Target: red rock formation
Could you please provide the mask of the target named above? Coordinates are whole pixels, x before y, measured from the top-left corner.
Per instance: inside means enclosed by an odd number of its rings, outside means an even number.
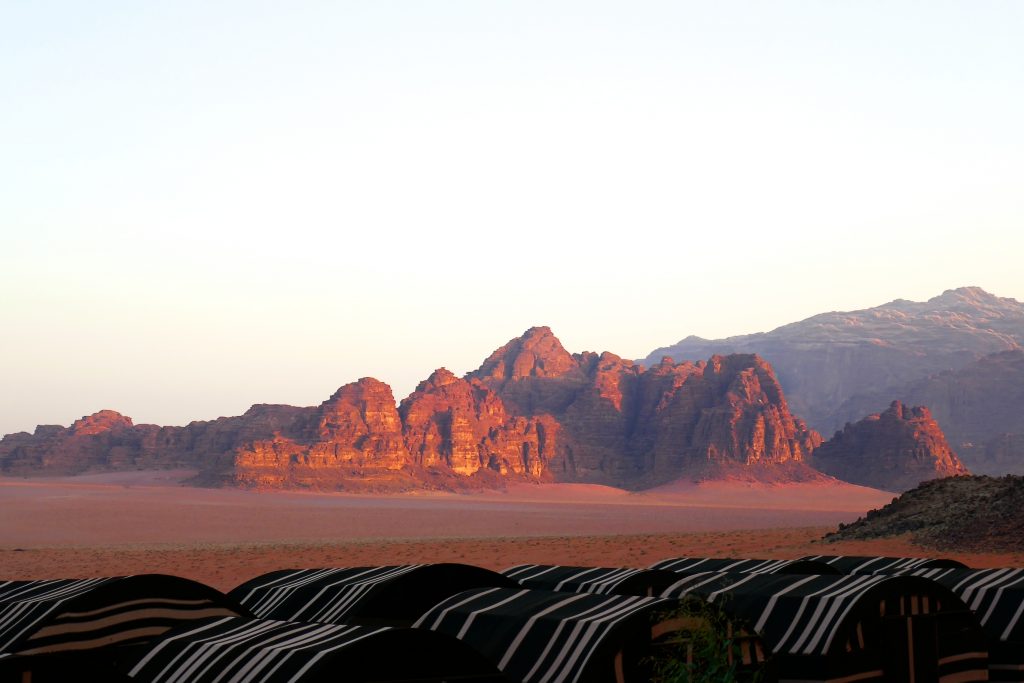
[[[592,482],[639,487],[688,475],[708,476],[736,466],[798,464],[821,442],[820,436],[790,414],[778,382],[767,363],[754,355],[714,357],[710,363],[674,363],[668,358],[650,370],[610,353],[568,354],[547,327],[533,328],[497,351],[470,377],[493,389],[511,410],[527,415],[548,415],[561,425],[561,435],[551,458],[551,469],[559,480]],[[785,476],[813,476],[807,468],[798,468]]]
[[[813,453],[812,464],[821,471],[848,482],[894,491],[907,490],[926,480],[969,473],[949,446],[942,431],[928,409],[922,406],[908,408],[898,401],[894,401],[884,413],[870,415],[857,423],[847,425]]]
[[[416,465],[427,467],[444,466],[459,474],[470,475],[486,468],[506,474],[528,475],[537,478],[544,474],[551,430],[550,421],[508,415],[504,405],[497,395],[478,380],[460,379],[442,367],[418,386],[415,392],[402,402],[399,411],[403,423],[406,446]]]
[[[370,377],[342,387],[318,408],[256,405],[243,415],[179,427],[133,426],[127,418],[104,412],[78,422],[70,428],[40,427],[35,435],[11,435],[0,442],[0,468],[4,471],[77,471],[126,467],[187,466],[200,468],[203,482],[264,486],[304,486],[320,488],[407,488],[415,486],[453,486],[452,481],[470,480],[492,486],[503,476],[610,484],[638,488],[687,475],[709,476],[730,467],[799,465],[821,438],[792,416],[769,365],[755,355],[715,357],[708,363],[674,363],[668,360],[649,370],[608,352],[569,354],[547,327],[532,328],[491,355],[478,370],[461,379],[441,368],[397,407],[389,386]]]

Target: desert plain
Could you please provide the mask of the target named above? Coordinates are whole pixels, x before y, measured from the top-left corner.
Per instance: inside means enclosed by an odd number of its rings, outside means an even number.
[[[383,495],[200,488],[182,484],[193,472],[177,470],[95,474],[72,477],[0,478],[0,580],[108,576],[154,572],[180,575],[226,591],[254,576],[276,569],[444,562],[462,562],[497,570],[522,563],[644,567],[664,558],[686,556],[793,558],[810,554],[831,554],[953,557],[975,567],[1024,566],[1024,554],[962,553],[919,547],[907,536],[865,541],[823,542],[822,535],[892,500],[893,493],[836,482],[769,484],[739,481],[672,484],[637,493],[599,486],[564,484],[518,484],[504,490],[467,493],[421,492]]]

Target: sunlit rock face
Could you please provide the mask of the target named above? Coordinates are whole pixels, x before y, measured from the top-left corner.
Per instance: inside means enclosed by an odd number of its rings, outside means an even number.
[[[837,478],[853,483],[889,490],[900,491],[912,488],[926,480],[969,473],[949,446],[942,431],[928,409],[922,406],[908,407],[895,400],[885,412],[871,415],[856,423],[848,424],[814,452],[812,462],[816,468]]]
[[[689,475],[712,476],[719,470],[753,465],[802,464],[821,437],[790,413],[781,389],[768,363],[754,355],[716,356],[706,363],[675,363],[667,358],[649,370],[611,353],[568,354],[548,328],[537,327],[500,348],[469,376],[494,390],[512,410],[529,416],[548,415],[561,426],[549,466],[557,479],[641,487]]]
[[[477,380],[460,379],[442,367],[418,386],[415,392],[403,401],[399,409],[403,424],[406,446],[415,464],[426,467],[445,466],[462,475],[473,474],[485,468],[504,474],[514,473],[540,479],[547,471],[548,439],[554,437],[551,421],[509,415],[502,400],[492,391]]]
[[[495,351],[477,370],[461,378],[443,368],[436,371],[397,407],[390,386],[370,377],[345,385],[319,406],[304,408],[274,405],[255,405],[243,415],[175,427],[138,425],[110,410],[83,419],[69,427],[40,427],[35,434],[8,435],[0,444],[0,470],[7,472],[67,472],[140,467],[194,467],[201,483],[269,487],[346,488],[388,490],[418,487],[494,486],[508,480],[584,482],[641,488],[686,476],[711,477],[744,469],[775,479],[808,475],[804,460],[821,438],[791,414],[770,365],[756,355],[714,356],[707,362],[675,363],[667,358],[649,370],[609,352],[569,354],[547,327],[535,327]]]

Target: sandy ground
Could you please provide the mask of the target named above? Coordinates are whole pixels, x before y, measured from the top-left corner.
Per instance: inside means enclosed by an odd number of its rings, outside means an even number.
[[[157,572],[190,577],[225,591],[262,572],[289,567],[349,566],[451,561],[499,569],[522,562],[641,567],[676,555],[787,558],[809,554],[936,555],[903,539],[826,544],[817,540],[840,522],[849,522],[892,499],[893,494],[840,483],[768,485],[734,482],[671,485],[638,494],[605,487],[577,485],[520,485],[507,490],[465,494],[423,493],[383,496],[203,489],[179,485],[188,472],[134,472],[62,478],[0,479],[0,579],[88,577]],[[944,554],[977,566],[1024,566],[1024,555]]]

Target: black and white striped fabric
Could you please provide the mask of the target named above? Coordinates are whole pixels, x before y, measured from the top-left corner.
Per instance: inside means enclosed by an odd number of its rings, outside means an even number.
[[[235,618],[225,618],[196,627],[169,633],[155,644],[128,672],[132,679],[146,683],[296,683],[392,681],[505,681],[499,672],[470,648],[457,640],[426,631],[403,628],[314,624]]]
[[[626,595],[655,596],[659,594],[676,580],[675,575],[669,572],[654,570],[619,568],[594,568],[571,566],[525,564],[503,569],[502,574],[513,579],[526,588],[555,591]]]
[[[513,679],[529,683],[602,683],[616,680],[616,669],[626,681],[637,675],[633,669],[651,640],[652,626],[657,630],[657,614],[674,606],[672,601],[636,596],[599,595],[587,593],[562,593],[524,589],[493,588],[472,590],[452,596],[423,615],[415,626],[452,635],[471,645]]]
[[[678,582],[661,594],[666,597],[698,596],[717,604],[761,635],[768,647],[799,676],[811,680],[827,680],[834,674],[858,676],[859,681],[893,675],[884,666],[908,666],[921,672],[932,666],[937,680],[962,681],[987,680],[987,660],[983,636],[964,605],[951,591],[928,580],[902,581],[919,577],[876,575],[800,575],[710,572],[682,575]],[[942,613],[942,632],[913,635],[911,622],[926,620],[932,629],[937,628],[931,616]],[[930,655],[917,652],[938,642],[938,653]],[[907,629],[892,638],[892,629]]]
[[[680,573],[707,572],[720,572],[806,574],[842,574],[839,570],[825,563],[806,559],[796,560],[772,560],[717,558],[671,558],[652,564],[651,569],[665,570]]]
[[[800,560],[822,562],[838,570],[844,574],[860,574],[883,573],[904,570],[939,568],[954,568],[969,569],[966,565],[955,560],[943,558],[917,558],[870,556],[839,556],[820,555],[816,556],[805,556]]]
[[[178,577],[161,575],[68,580],[10,581],[0,583],[0,653],[28,655],[90,649],[151,639],[184,622],[243,614],[244,610],[221,593],[202,584]]]
[[[395,625],[409,625],[428,609],[453,594],[472,588],[497,586],[512,587],[517,585],[514,581],[495,572],[470,565],[440,563],[394,566],[290,570],[274,572],[257,577],[232,590],[229,595],[258,617],[281,620],[326,623],[373,623]]]
[[[1024,569],[1016,568],[974,570],[966,569],[937,569],[912,570],[913,575],[927,578],[943,585],[959,596],[974,613],[988,637],[989,651],[989,679],[993,681],[1024,681]]]

